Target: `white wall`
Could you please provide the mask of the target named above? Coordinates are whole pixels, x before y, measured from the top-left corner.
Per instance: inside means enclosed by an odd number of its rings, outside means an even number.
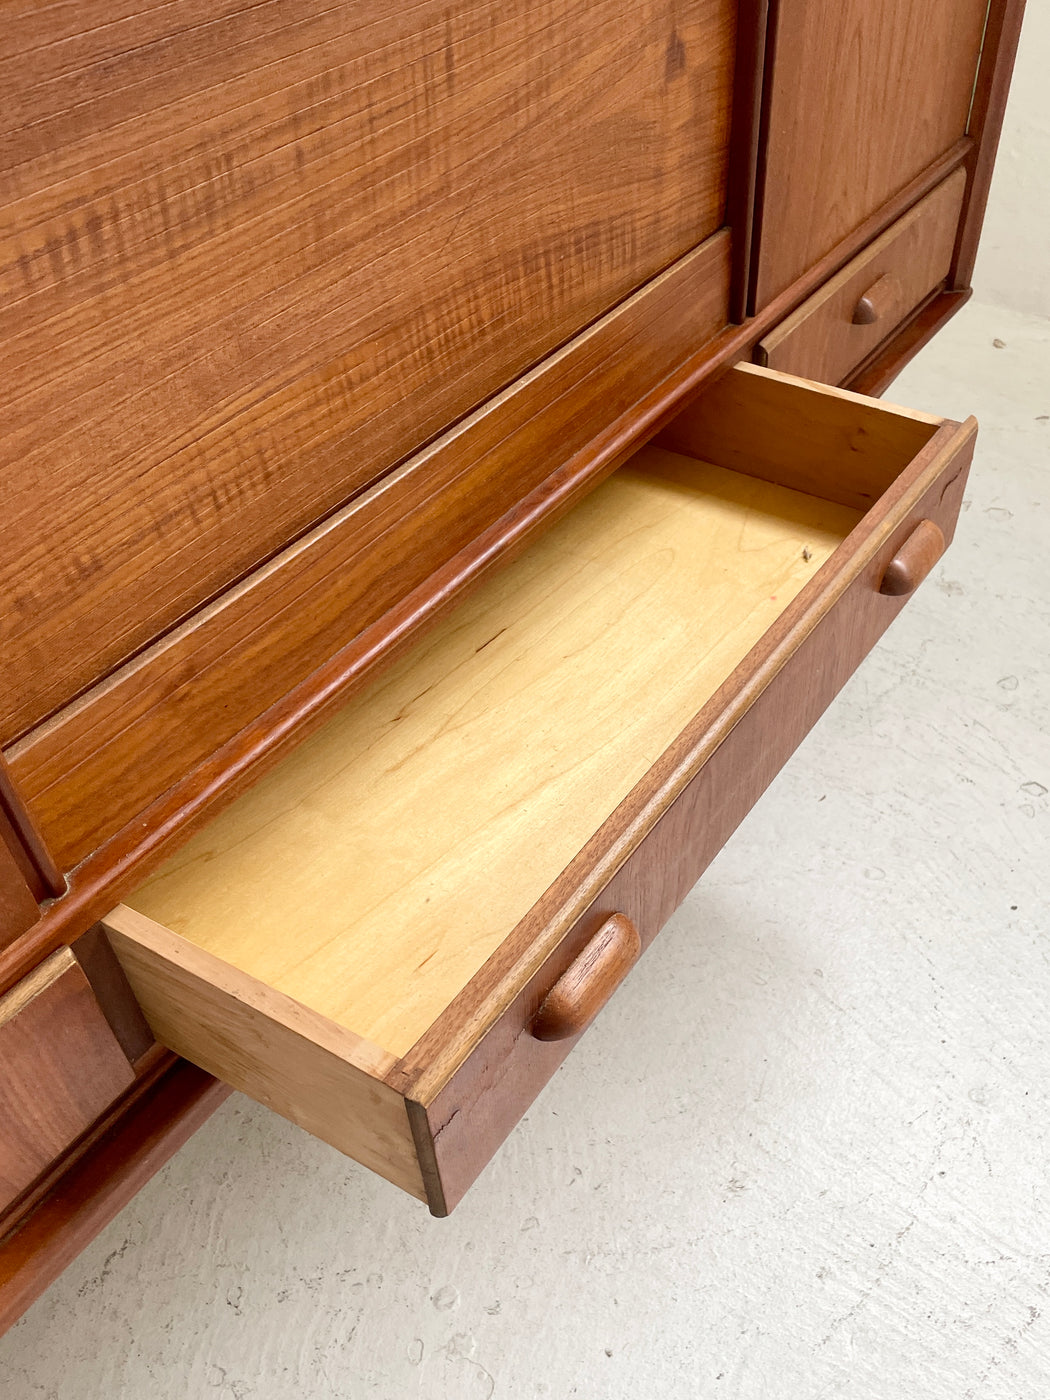
[[[975,295],[979,300],[1050,318],[1050,3],[1046,0],[1029,0],[979,256],[974,276]]]

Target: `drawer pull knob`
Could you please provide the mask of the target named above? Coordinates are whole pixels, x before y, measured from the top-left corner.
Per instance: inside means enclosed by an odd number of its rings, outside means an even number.
[[[890,274],[886,274],[877,281],[860,297],[853,312],[852,321],[854,325],[862,326],[875,324],[900,302],[900,288],[896,278]]]
[[[607,1002],[641,954],[641,939],[633,922],[623,914],[614,914],[601,927],[550,990],[532,1021],[530,1029],[533,1037],[542,1041],[557,1041],[572,1037],[580,1033]]]
[[[939,525],[925,518],[915,528],[899,549],[887,566],[880,587],[880,593],[891,596],[905,596],[914,591],[928,575],[942,555],[946,547],[944,536]]]

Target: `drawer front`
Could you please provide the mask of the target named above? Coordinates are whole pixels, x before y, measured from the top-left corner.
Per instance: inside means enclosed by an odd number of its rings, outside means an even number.
[[[908,599],[891,591],[895,563],[922,551],[929,522],[950,542],[961,505],[972,449],[972,439],[949,452],[921,495],[887,522],[887,528],[859,552],[852,582],[807,636],[793,639],[773,677],[664,814],[577,921],[566,938],[518,994],[450,1080],[438,1089],[424,1110],[444,1209],[451,1211],[575,1044],[577,1038],[547,1042],[535,1036],[536,1016],[550,988],[612,916],[625,914],[648,945]]]
[[[6,1208],[83,1133],[133,1081],[133,1070],[109,1024],[83,971],[70,951],[63,948],[0,999],[0,1212]]]
[[[965,173],[959,169],[775,329],[757,346],[756,362],[772,369],[837,384],[865,360],[933,291],[949,273],[966,180]]]

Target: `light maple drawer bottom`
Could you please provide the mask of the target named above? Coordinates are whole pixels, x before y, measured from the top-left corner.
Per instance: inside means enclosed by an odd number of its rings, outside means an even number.
[[[443,1214],[453,1207],[600,1006],[933,563],[954,529],[975,430],[748,366],[735,368],[514,563],[494,575],[397,665],[193,839],[105,924],[157,1039],[375,1169]]]

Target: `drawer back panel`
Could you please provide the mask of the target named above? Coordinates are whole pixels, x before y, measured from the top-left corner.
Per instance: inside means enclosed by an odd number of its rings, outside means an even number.
[[[0,136],[4,197],[0,478],[11,541],[0,554],[0,587],[6,602],[0,741],[8,743],[244,575],[711,233],[723,222],[735,5],[728,0],[644,0],[626,10],[613,0],[401,5],[382,0],[353,4],[178,0],[141,6],[109,0],[94,6],[2,7],[0,64],[7,101]]]

